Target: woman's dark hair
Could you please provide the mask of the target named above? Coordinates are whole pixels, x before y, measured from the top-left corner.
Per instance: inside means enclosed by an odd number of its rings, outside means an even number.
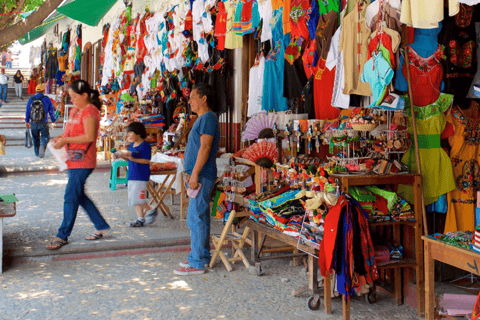
[[[69,88],[76,93],[81,95],[85,93],[87,93],[89,98],[89,101],[94,105],[100,110],[102,105],[100,100],[99,97],[100,95],[97,89],[92,89],[88,83],[89,82],[87,82],[83,80],[77,80],[72,82]]]
[[[215,93],[213,88],[210,84],[206,83],[198,83],[191,89],[193,90],[191,91],[196,90],[200,97],[206,96],[207,98],[206,103],[207,101],[207,105],[212,111],[217,112],[217,106],[215,102]]]
[[[16,76],[19,72],[21,77],[22,76],[23,76],[21,72],[21,70],[17,70],[16,74],[15,74]]]
[[[126,130],[127,134],[128,132],[132,132],[139,136],[143,139],[145,139],[147,135],[145,127],[143,123],[137,122],[132,122],[127,126]]]

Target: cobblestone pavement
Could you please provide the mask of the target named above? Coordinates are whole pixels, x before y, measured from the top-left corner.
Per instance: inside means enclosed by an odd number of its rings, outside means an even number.
[[[39,258],[32,260],[16,261],[0,278],[0,314],[1,319],[198,319],[342,319],[341,300],[332,299],[332,315],[325,315],[323,310],[311,311],[306,308],[307,294],[295,298],[290,295],[292,291],[305,283],[304,268],[291,266],[287,260],[268,261],[263,263],[265,274],[259,277],[247,271],[243,265],[235,265],[233,272],[227,272],[220,262],[204,275],[183,277],[174,275],[173,271],[188,255],[181,250],[173,252],[162,252],[140,255],[127,255],[113,257],[65,261],[55,261],[49,258]],[[367,304],[363,298],[354,298],[351,303],[352,319],[417,320],[416,309],[406,306],[396,306],[389,296],[379,294],[376,304]]]

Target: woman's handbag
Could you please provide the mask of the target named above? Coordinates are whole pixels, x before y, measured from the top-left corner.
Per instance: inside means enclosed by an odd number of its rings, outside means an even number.
[[[87,151],[88,151],[92,144],[91,142],[87,147],[86,149],[69,149],[67,144],[67,161],[76,162],[81,162],[85,160],[85,155]]]
[[[32,136],[30,130],[31,129],[26,129],[25,134],[25,147],[27,148],[31,148],[33,145],[33,141]]]

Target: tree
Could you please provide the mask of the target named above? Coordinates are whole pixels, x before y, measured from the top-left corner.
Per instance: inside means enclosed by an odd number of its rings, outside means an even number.
[[[42,23],[64,0],[0,0],[0,13],[10,13],[7,15],[0,16],[0,51],[25,34]],[[24,19],[18,19],[19,15],[14,14],[24,11],[34,10],[36,8],[38,9]]]

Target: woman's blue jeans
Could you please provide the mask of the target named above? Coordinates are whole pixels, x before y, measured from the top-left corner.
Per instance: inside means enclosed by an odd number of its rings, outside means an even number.
[[[191,235],[191,252],[188,258],[190,266],[197,269],[204,269],[204,264],[209,264],[211,259],[210,250],[210,200],[215,181],[200,177],[199,182],[202,186],[196,198],[190,198],[189,203],[187,220],[187,224],[190,229]]]
[[[67,242],[72,231],[77,215],[79,206],[82,206],[93,223],[96,230],[105,230],[110,228],[94,204],[84,192],[84,187],[87,179],[94,169],[68,169],[68,182],[65,190],[64,203],[64,212],[63,221],[58,231],[57,237]]]

